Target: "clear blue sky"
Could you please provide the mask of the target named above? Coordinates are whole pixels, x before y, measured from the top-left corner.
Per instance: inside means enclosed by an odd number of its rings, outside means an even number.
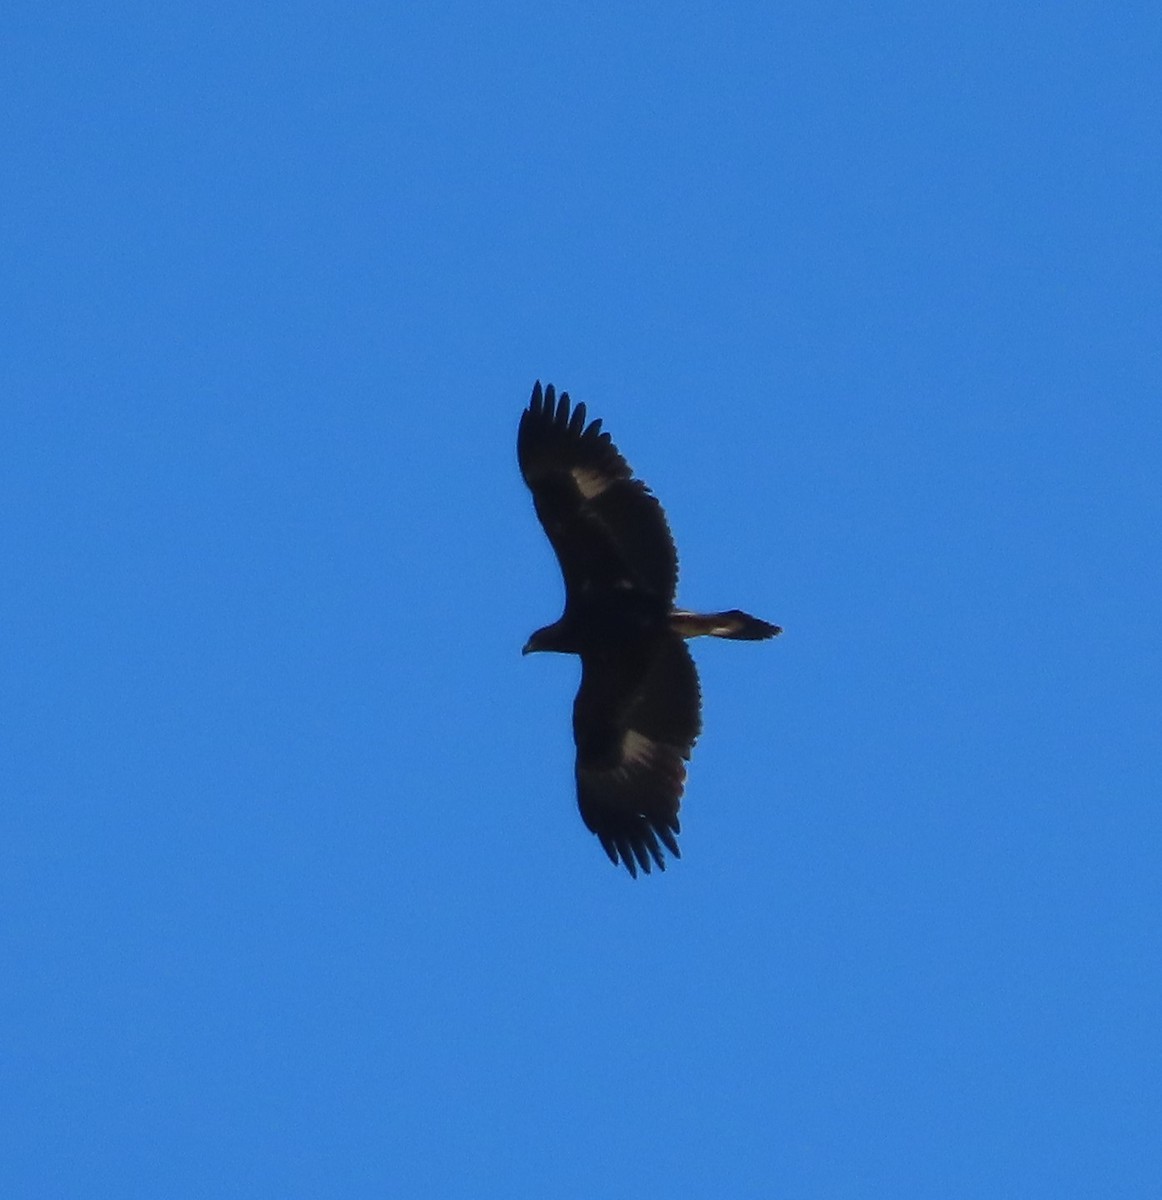
[[[13,5],[4,16],[0,273],[0,655],[0,1194],[7,1198],[378,1197],[1142,1198],[1162,1187],[1162,355],[1162,14],[1150,4],[482,5]],[[747,608],[787,628],[775,644],[696,643],[706,714],[683,809],[683,861],[636,883],[610,865],[574,810],[569,710],[579,671],[572,658],[519,656],[527,633],[559,615],[562,583],[514,464],[515,423],[537,376],[587,402],[666,506],[681,552],[684,603]]]

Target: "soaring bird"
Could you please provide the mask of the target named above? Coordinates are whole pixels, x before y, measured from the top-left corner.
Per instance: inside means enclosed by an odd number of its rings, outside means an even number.
[[[586,424],[586,406],[537,382],[520,420],[517,443],[519,468],[533,496],[536,513],[558,558],[565,584],[565,611],[559,620],[532,633],[522,652],[553,651],[580,655],[583,675],[573,708],[577,797],[581,816],[616,866],[620,861],[636,879],[637,870],[666,869],[663,847],[678,858],[679,811],[690,753],[701,728],[699,680],[684,639],[705,635],[736,640],[763,640],[779,635],[781,628],[736,609],[704,615],[674,607],[678,558],[661,504],[629,467],[598,419]]]

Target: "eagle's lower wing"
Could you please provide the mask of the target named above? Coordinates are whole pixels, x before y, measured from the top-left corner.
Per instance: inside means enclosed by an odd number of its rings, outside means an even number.
[[[661,843],[675,858],[680,856],[676,836],[680,830],[678,815],[686,774],[685,763],[701,728],[699,684],[694,664],[684,643],[677,636],[663,636],[644,648],[614,660],[583,655],[582,681],[574,706],[574,731],[577,748],[576,773],[579,809],[588,828],[596,834],[614,865],[621,861],[634,877],[639,866],[648,874],[652,863],[665,870]]]
[[[635,587],[650,591],[668,603],[673,601],[677,578],[677,561],[673,541],[661,506],[643,482],[636,478],[598,419],[586,426],[586,406],[581,402],[571,409],[567,392],[557,400],[551,384],[543,393],[538,381],[518,430],[518,461],[525,480],[533,494],[537,514],[558,557],[568,592],[574,597],[596,589]]]

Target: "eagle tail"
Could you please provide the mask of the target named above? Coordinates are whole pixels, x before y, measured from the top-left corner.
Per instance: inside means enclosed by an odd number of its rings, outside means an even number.
[[[782,632],[782,628],[736,609],[710,614],[701,614],[678,609],[671,613],[670,624],[673,631],[683,638],[710,636],[738,640],[765,640],[776,636]]]

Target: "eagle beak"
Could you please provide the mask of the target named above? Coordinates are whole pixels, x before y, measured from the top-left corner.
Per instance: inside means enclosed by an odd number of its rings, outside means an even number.
[[[523,647],[521,652],[522,656],[526,656],[533,651],[532,640],[530,639]]]

